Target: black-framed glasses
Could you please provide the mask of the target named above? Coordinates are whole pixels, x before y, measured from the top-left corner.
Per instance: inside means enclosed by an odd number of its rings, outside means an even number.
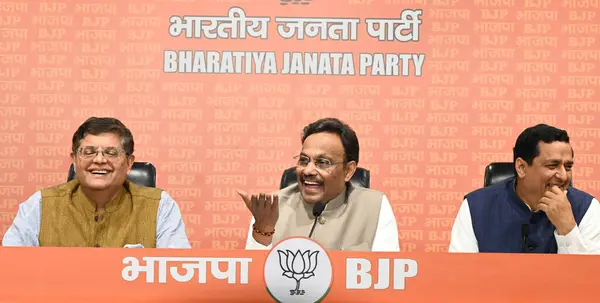
[[[309,157],[304,155],[298,155],[293,158],[298,161],[296,165],[299,167],[306,167],[311,161],[314,163],[316,168],[320,170],[327,170],[336,165],[339,164],[345,163],[345,161],[335,162],[333,162],[328,159],[324,158],[320,158],[313,160]]]
[[[110,160],[118,159],[122,154],[128,154],[124,150],[114,147],[108,147],[101,149],[95,146],[87,146],[79,149],[77,153],[81,158],[87,160],[95,158],[99,154],[97,153],[102,153],[103,157]]]

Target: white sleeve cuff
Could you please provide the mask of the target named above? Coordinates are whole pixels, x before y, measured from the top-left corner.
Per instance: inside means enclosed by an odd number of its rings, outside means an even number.
[[[246,243],[246,249],[249,250],[267,250],[271,249],[272,245],[272,244],[267,245],[269,246],[265,246],[260,243],[259,243],[250,235]]]
[[[558,254],[574,254],[585,253],[586,251],[580,231],[579,227],[575,226],[568,234],[563,236],[559,235],[555,229],[554,234],[558,247]]]

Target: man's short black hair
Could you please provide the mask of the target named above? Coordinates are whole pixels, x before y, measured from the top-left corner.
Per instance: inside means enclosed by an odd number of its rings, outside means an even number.
[[[115,118],[109,117],[90,117],[77,129],[72,138],[72,152],[76,154],[82,141],[86,135],[99,135],[105,133],[113,133],[119,135],[123,149],[127,155],[132,155],[134,151],[134,142],[132,133],[122,122]]]
[[[353,129],[348,125],[336,118],[323,118],[307,125],[303,130],[301,142],[304,143],[307,137],[313,134],[324,132],[334,133],[340,136],[345,154],[345,162],[355,161],[358,165],[359,157],[359,144],[357,136]]]
[[[561,142],[569,143],[569,137],[567,131],[545,124],[539,124],[525,129],[518,137],[516,141],[515,146],[513,149],[513,163],[516,163],[517,158],[521,158],[530,165],[532,164],[534,159],[540,155],[539,141],[546,143]]]

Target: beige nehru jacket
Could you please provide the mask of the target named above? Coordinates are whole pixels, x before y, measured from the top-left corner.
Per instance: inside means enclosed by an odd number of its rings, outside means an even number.
[[[378,224],[382,201],[383,193],[374,190],[350,186],[345,191],[335,198],[328,202],[316,226],[311,238],[319,243],[329,250],[358,250],[367,251],[372,249],[374,239]],[[272,240],[273,245],[286,238],[294,236],[308,236],[315,218],[312,214],[313,205],[304,202],[298,185],[294,184],[279,191],[279,217]]]

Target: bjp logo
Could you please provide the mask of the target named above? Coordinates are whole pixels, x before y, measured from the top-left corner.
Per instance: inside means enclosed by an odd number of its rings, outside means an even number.
[[[281,268],[284,276],[294,279],[296,282],[296,288],[290,291],[290,295],[304,295],[305,291],[300,289],[300,281],[303,279],[307,279],[314,276],[314,271],[317,266],[317,258],[319,251],[315,251],[311,252],[307,250],[302,253],[298,249],[295,254],[289,250],[285,251],[278,250],[279,262]]]
[[[265,284],[268,292],[277,302],[296,303],[305,303],[320,302],[328,293],[332,284],[333,272],[331,261],[325,249],[312,239],[300,237],[291,237],[283,240],[274,246],[269,253],[265,262],[264,272]]]

